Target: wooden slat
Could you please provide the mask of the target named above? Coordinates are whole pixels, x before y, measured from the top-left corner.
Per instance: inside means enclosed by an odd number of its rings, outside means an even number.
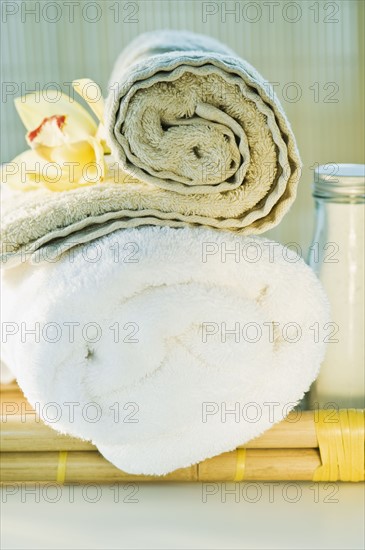
[[[190,467],[178,470],[165,476],[144,476],[127,474],[121,471],[111,464],[96,451],[72,452],[67,454],[65,477],[65,483],[87,483],[91,482],[104,483],[130,481],[184,481],[221,482],[234,480],[237,466],[237,451],[223,454]],[[244,480],[312,480],[314,472],[320,464],[320,457],[317,449],[247,449],[246,454]],[[0,453],[0,479],[1,483],[22,482],[56,482],[59,457],[59,453],[51,452]]]

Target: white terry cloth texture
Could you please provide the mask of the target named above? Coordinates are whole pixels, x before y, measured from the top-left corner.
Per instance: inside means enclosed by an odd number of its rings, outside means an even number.
[[[112,151],[109,175],[102,184],[56,193],[44,189],[22,193],[13,193],[7,198],[3,215],[2,239],[6,246],[3,258],[14,258],[24,250],[33,251],[50,241],[72,235],[79,243],[112,232],[117,228],[144,225],[179,226],[194,224],[238,232],[245,235],[262,233],[278,224],[294,200],[301,169],[301,163],[294,136],[284,112],[271,86],[249,63],[239,58],[232,50],[211,38],[184,31],[155,31],[142,34],[124,50],[117,61],[110,80],[110,90],[105,109],[105,124],[108,143]]]
[[[94,241],[94,253],[79,246],[64,254],[54,263],[43,262],[38,267],[27,263],[3,272],[3,325],[6,331],[2,352],[5,365],[10,368],[31,404],[36,407],[44,421],[55,429],[93,442],[105,457],[123,471],[138,474],[164,474],[232,449],[257,436],[280,420],[297,404],[316,376],[325,351],[323,337],[316,341],[312,327],[317,323],[320,331],[329,319],[327,299],[317,278],[303,260],[281,245],[259,237],[244,237],[205,228],[146,227],[120,230]],[[36,329],[37,322],[39,337],[24,331]]]

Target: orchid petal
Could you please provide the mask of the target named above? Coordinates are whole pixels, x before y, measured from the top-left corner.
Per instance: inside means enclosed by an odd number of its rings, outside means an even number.
[[[32,131],[41,125],[45,118],[51,117],[55,115],[61,115],[66,116],[66,123],[62,129],[68,142],[80,141],[91,135],[95,135],[97,130],[97,124],[89,113],[77,102],[65,94],[61,94],[56,90],[48,90],[45,98],[41,92],[39,92],[16,98],[15,103],[16,108],[21,119],[28,131]]]
[[[105,165],[102,146],[98,141],[91,138],[91,143],[86,141],[61,147],[40,147],[35,150],[28,150],[18,156],[10,163],[1,168],[1,181],[13,188],[29,191],[44,187],[52,191],[66,191],[84,186],[100,183],[104,177],[105,171]]]
[[[104,152],[104,154],[111,154],[111,151],[106,141],[106,132],[105,127],[103,123],[100,123],[95,137],[101,144],[103,148]]]
[[[103,181],[107,170],[106,165],[104,158],[104,148],[102,144],[97,138],[89,137],[88,141],[93,148],[96,166],[98,173],[99,173],[100,181]]]
[[[75,90],[86,102],[97,117],[100,122],[103,122],[104,112],[105,104],[104,106],[104,101],[100,87],[96,84],[92,79],[84,79],[76,80],[72,82],[72,84]],[[90,88],[94,88],[94,92],[90,93]],[[93,95],[95,97],[93,100]]]

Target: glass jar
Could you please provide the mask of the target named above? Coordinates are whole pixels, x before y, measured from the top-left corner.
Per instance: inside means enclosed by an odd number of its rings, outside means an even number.
[[[316,204],[316,227],[313,241],[309,253],[309,264],[317,274],[327,293],[330,302],[332,322],[325,327],[318,327],[317,335],[314,326],[314,337],[325,339],[328,344],[325,359],[321,367],[319,376],[312,386],[309,395],[310,408],[330,406],[336,406],[340,408],[365,408],[364,321],[364,233],[365,165],[347,164],[318,166],[315,172],[313,194]]]

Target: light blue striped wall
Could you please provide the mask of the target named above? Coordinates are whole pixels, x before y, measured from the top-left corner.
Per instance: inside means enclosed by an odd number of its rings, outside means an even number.
[[[100,19],[94,23],[89,21],[97,14],[92,2],[81,0],[75,3],[75,22],[69,22],[69,9],[64,1],[57,1],[60,20],[55,23],[47,21],[56,17],[55,1],[39,1],[40,21],[36,23],[34,15],[26,14],[25,9],[37,9],[37,1],[2,1],[2,81],[32,89],[38,81],[41,88],[49,82],[59,83],[67,91],[66,83],[78,78],[87,76],[97,81],[105,92],[108,79],[114,60],[124,45],[143,31],[162,28],[179,28],[205,33],[223,41],[248,60],[270,81],[279,83],[277,91],[292,124],[304,162],[304,170],[297,202],[283,222],[271,235],[284,242],[295,240],[306,246],[310,240],[313,208],[310,190],[311,167],[315,163],[338,162],[363,162],[364,138],[362,123],[364,116],[363,98],[364,94],[363,68],[364,60],[364,2],[355,0],[279,2],[266,1],[216,2],[154,0],[134,2],[98,1]],[[8,160],[24,149],[24,130],[15,113],[11,96],[3,97],[1,107],[2,162]],[[285,85],[293,81],[302,98],[295,102],[288,101],[294,96],[295,86],[287,86],[289,100],[282,96]],[[339,89],[332,98],[339,102],[324,102],[327,95],[334,89]],[[235,14],[227,14],[224,22],[224,9],[235,10]],[[5,10],[17,10],[16,14],[6,16]],[[216,12],[203,20],[206,10]],[[313,86],[318,87],[319,97],[315,99]],[[270,11],[274,9],[274,21],[270,22]],[[114,21],[119,8],[119,22]],[[262,16],[253,23],[260,10]],[[288,21],[300,16],[297,22]]]

